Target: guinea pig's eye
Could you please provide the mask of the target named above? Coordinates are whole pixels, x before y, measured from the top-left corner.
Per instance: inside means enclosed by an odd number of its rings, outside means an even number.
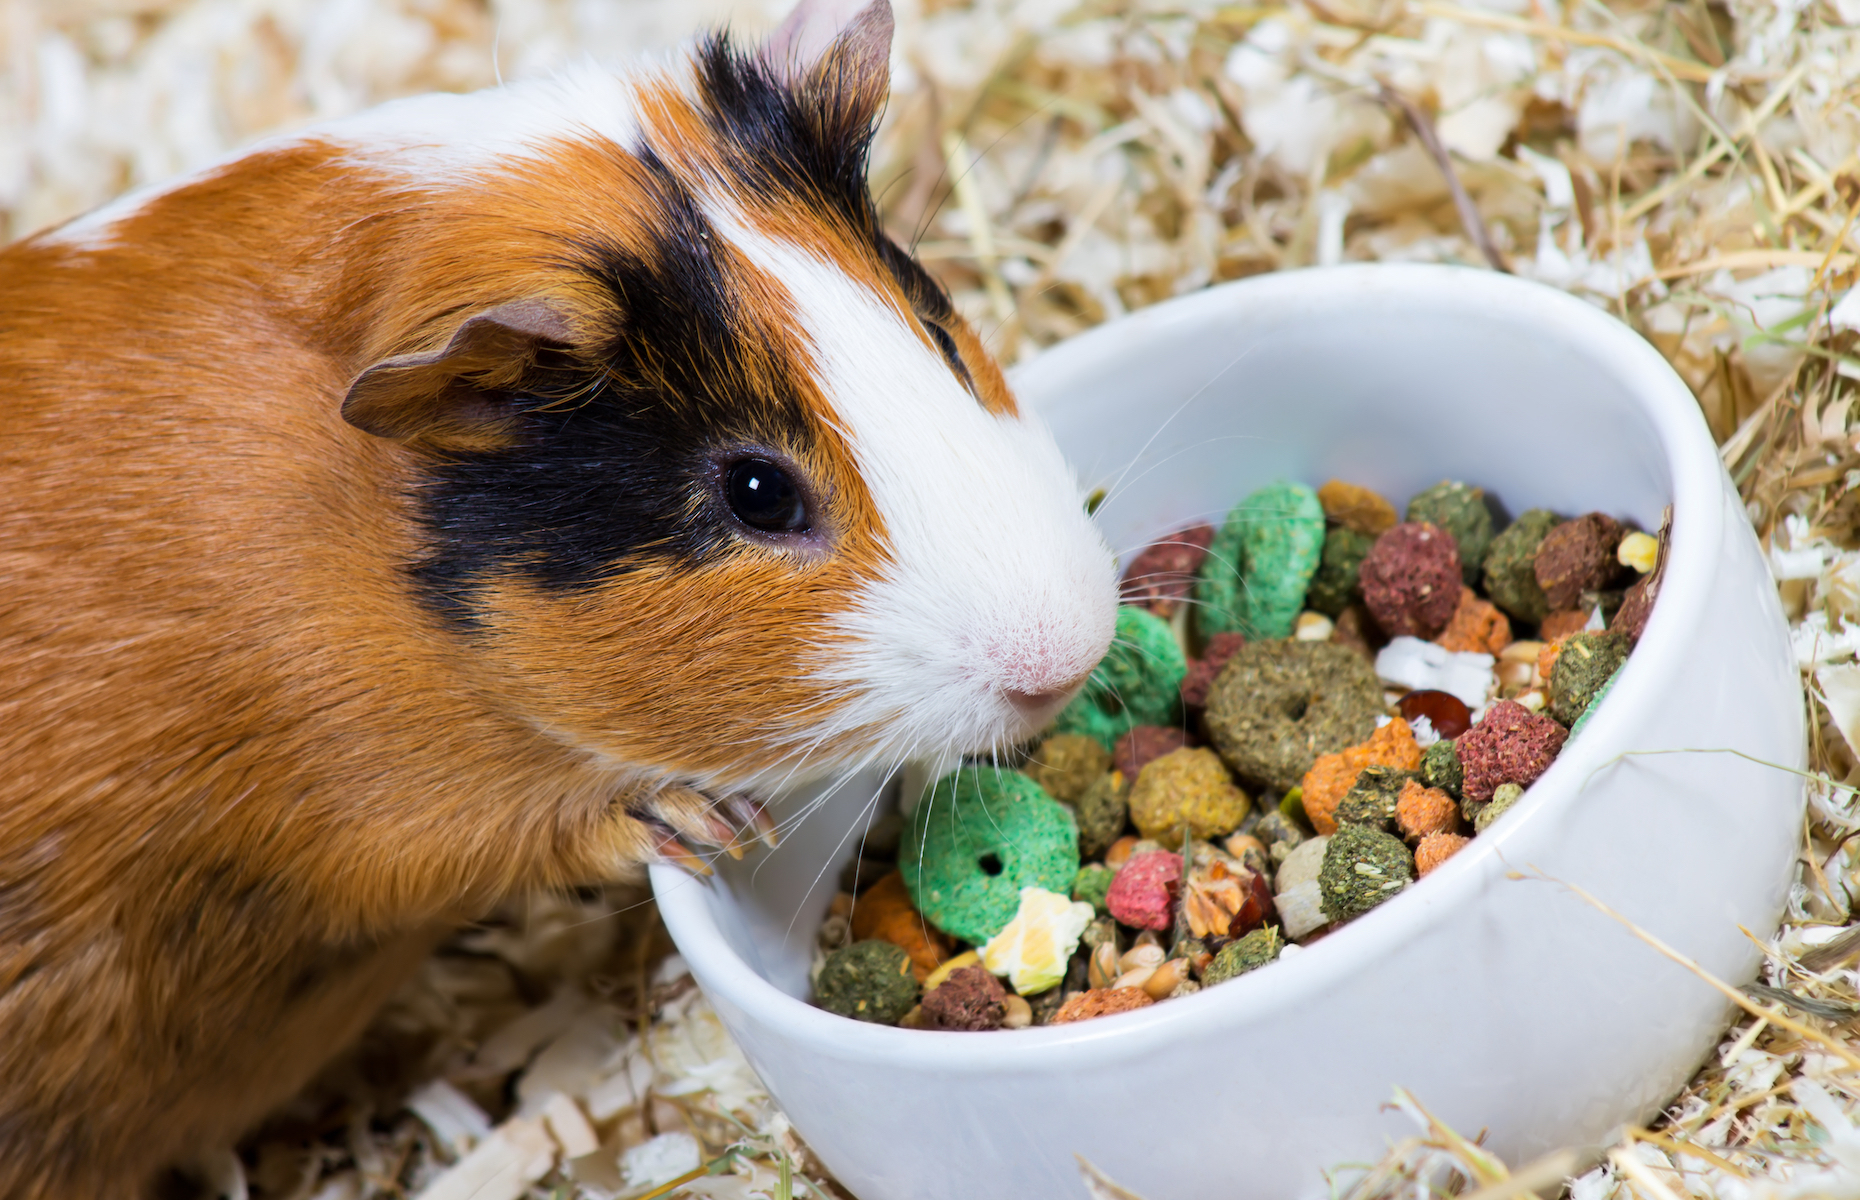
[[[725,484],[729,504],[736,517],[751,527],[768,532],[800,532],[808,527],[806,508],[801,490],[785,471],[765,458],[746,458],[735,463],[728,468]]]

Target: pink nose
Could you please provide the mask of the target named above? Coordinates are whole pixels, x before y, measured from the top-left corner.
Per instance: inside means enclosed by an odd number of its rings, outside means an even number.
[[[1011,688],[1003,689],[1003,694],[1018,711],[1030,716],[1036,716],[1062,705],[1085,683],[1089,672],[1058,686],[1050,687],[1035,691],[1027,691]]]

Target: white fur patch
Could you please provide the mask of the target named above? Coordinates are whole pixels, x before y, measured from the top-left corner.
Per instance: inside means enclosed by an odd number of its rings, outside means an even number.
[[[692,86],[692,63],[680,54],[621,74],[588,61],[550,77],[464,94],[435,93],[392,101],[353,115],[261,141],[191,173],[129,193],[42,236],[43,241],[93,250],[109,245],[111,227],[159,197],[217,173],[246,157],[319,141],[344,148],[353,167],[414,186],[442,186],[472,180],[513,161],[539,158],[562,141],[608,142],[632,151],[639,138],[637,91],[643,81],[670,81],[684,91]]]
[[[888,532],[893,562],[883,577],[872,581],[837,622],[851,643],[822,660],[815,673],[848,699],[827,734],[856,729],[881,731],[868,752],[882,764],[957,748],[973,751],[1018,740],[1034,732],[1006,696],[1007,688],[1034,693],[1072,682],[1096,665],[1112,637],[1116,604],[1115,566],[1109,548],[1085,514],[1076,480],[1044,425],[1030,415],[999,417],[988,412],[955,377],[941,357],[878,296],[811,252],[764,236],[713,205],[712,220],[751,261],[788,290],[813,349],[820,388],[835,410]]]

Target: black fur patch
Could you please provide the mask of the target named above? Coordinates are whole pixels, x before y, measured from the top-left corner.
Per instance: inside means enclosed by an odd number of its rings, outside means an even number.
[[[746,191],[770,204],[803,203],[826,216],[837,217],[862,237],[879,238],[877,217],[867,185],[868,154],[874,131],[870,116],[830,92],[803,94],[784,86],[755,55],[743,51],[721,32],[704,40],[697,50],[698,83],[712,127],[726,153],[726,161]]]
[[[778,82],[757,56],[740,51],[722,34],[704,41],[697,54],[699,84],[712,127],[742,190],[771,205],[803,204],[827,219],[842,221],[855,237],[871,246],[879,264],[892,275],[960,381],[973,393],[973,382],[944,327],[954,319],[954,308],[942,287],[883,230],[868,188],[867,167],[874,126],[848,99],[833,94],[834,81],[827,81],[824,91],[797,93]]]
[[[432,466],[418,497],[432,551],[412,570],[422,600],[457,626],[475,625],[473,593],[488,578],[512,574],[548,589],[571,592],[654,560],[694,565],[736,546],[732,517],[720,503],[713,477],[717,457],[739,446],[805,452],[814,435],[798,394],[752,391],[747,384],[743,348],[761,344],[710,252],[712,232],[693,199],[649,151],[641,159],[652,173],[656,239],[643,251],[612,243],[571,247],[568,264],[610,290],[621,312],[620,325],[596,354],[599,370],[566,358],[544,363],[524,394],[506,398],[522,414],[519,444],[496,452],[460,456]]]

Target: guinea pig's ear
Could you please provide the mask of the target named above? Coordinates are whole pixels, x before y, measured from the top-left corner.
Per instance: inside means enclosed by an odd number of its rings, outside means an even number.
[[[368,367],[353,381],[342,405],[342,416],[352,425],[375,436],[458,450],[489,450],[505,444],[514,418],[505,398],[546,353],[566,351],[572,346],[572,326],[561,308],[544,298],[513,301],[471,316],[460,325],[442,350],[386,358]]]
[[[801,0],[763,46],[761,56],[781,82],[796,90],[822,86],[831,97],[849,110],[844,115],[865,126],[875,117],[889,88],[889,58],[894,26],[889,0]]]

